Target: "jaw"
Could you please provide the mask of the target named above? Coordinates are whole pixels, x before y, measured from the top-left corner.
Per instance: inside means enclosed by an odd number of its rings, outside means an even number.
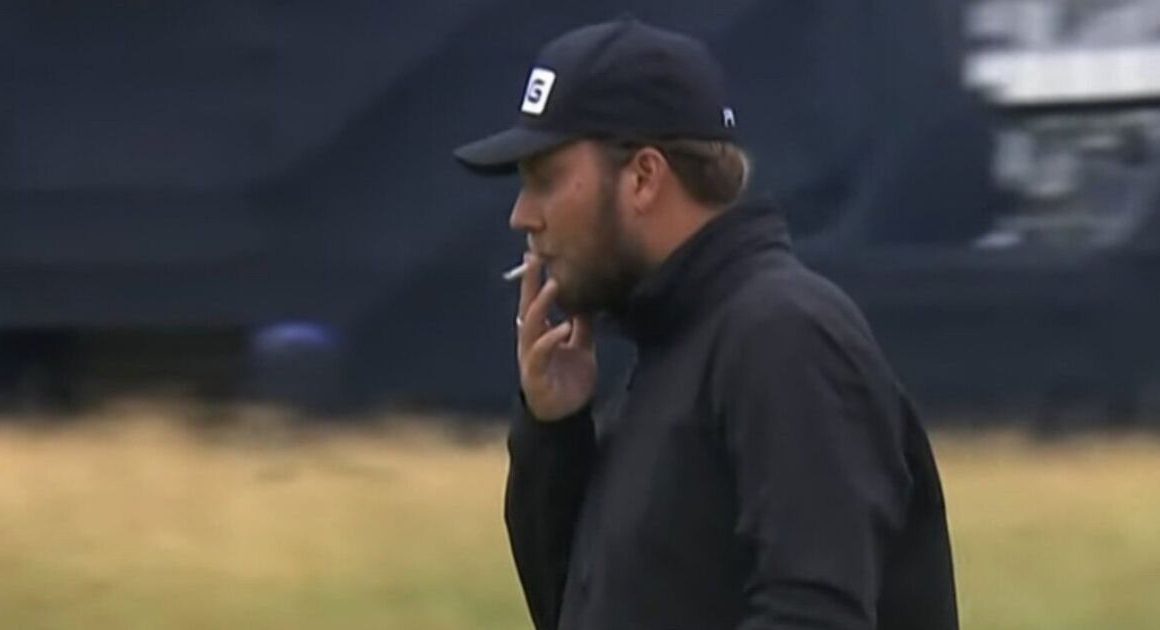
[[[572,265],[562,268],[558,265],[552,272],[551,276],[558,284],[557,306],[570,316],[589,316],[617,309],[626,298],[629,287],[621,269],[612,259],[610,255],[589,268],[579,269]]]

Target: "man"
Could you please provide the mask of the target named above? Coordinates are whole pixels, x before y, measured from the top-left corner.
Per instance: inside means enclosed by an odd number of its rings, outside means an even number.
[[[949,629],[957,627],[953,577],[942,493],[927,438],[857,309],[839,290],[795,261],[781,217],[765,202],[739,202],[749,175],[749,160],[734,140],[738,117],[726,104],[721,71],[704,47],[692,39],[626,19],[577,29],[546,45],[531,72],[519,121],[513,128],[455,151],[462,163],[483,174],[519,171],[523,183],[510,223],[529,237],[517,317],[522,409],[511,430],[506,518],[516,565],[536,629],[545,630]],[[637,363],[619,399],[596,413],[597,364],[593,335],[595,316],[607,316],[637,347]]]

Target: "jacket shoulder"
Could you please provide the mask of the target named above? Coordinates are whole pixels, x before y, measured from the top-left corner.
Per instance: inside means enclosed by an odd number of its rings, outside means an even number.
[[[722,305],[716,333],[716,345],[711,359],[712,371],[720,378],[730,369],[769,371],[777,365],[792,366],[796,369],[821,370],[836,381],[874,390],[885,400],[901,392],[901,383],[878,344],[860,309],[846,293],[835,284],[792,259],[789,263],[762,267],[753,272]]]
[[[870,330],[859,308],[845,292],[829,280],[792,258],[775,265],[761,266],[748,275],[723,305],[721,312],[721,323],[725,329],[742,333],[775,332],[791,335],[805,334],[821,332],[847,342],[870,335]]]

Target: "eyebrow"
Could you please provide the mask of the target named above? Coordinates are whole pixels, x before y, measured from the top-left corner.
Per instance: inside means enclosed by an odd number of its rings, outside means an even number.
[[[532,156],[521,162],[520,167],[527,175],[543,178],[554,174],[560,168],[560,162],[556,159],[558,152],[553,150],[548,151]]]

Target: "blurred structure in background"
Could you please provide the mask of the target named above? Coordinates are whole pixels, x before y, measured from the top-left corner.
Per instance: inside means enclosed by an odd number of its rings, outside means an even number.
[[[976,412],[1022,404],[1052,426],[1075,404],[1097,404],[1101,417],[1130,421],[1155,379],[1160,344],[1150,330],[1160,311],[1149,290],[1160,280],[1160,1],[904,0],[880,2],[758,0],[593,2],[551,6],[506,0],[452,0],[436,3],[341,2],[49,3],[28,1],[0,5],[0,167],[0,384],[10,405],[38,399],[82,406],[108,392],[174,383],[214,398],[276,398],[325,413],[404,403],[491,413],[509,407],[515,386],[511,318],[516,293],[497,277],[524,249],[505,224],[517,182],[505,189],[463,175],[449,156],[452,147],[513,116],[530,58],[544,41],[565,29],[625,12],[704,38],[727,66],[739,119],[757,161],[755,192],[773,195],[787,207],[803,257],[845,287],[861,302],[904,381],[931,408]],[[605,357],[612,375],[627,353],[613,343]]]
[[[339,411],[342,383],[341,359],[343,351],[341,336],[328,325],[309,322],[279,322],[258,331],[251,341],[246,373],[251,380],[247,391],[256,402],[278,405],[287,405],[309,414],[325,416]]]

